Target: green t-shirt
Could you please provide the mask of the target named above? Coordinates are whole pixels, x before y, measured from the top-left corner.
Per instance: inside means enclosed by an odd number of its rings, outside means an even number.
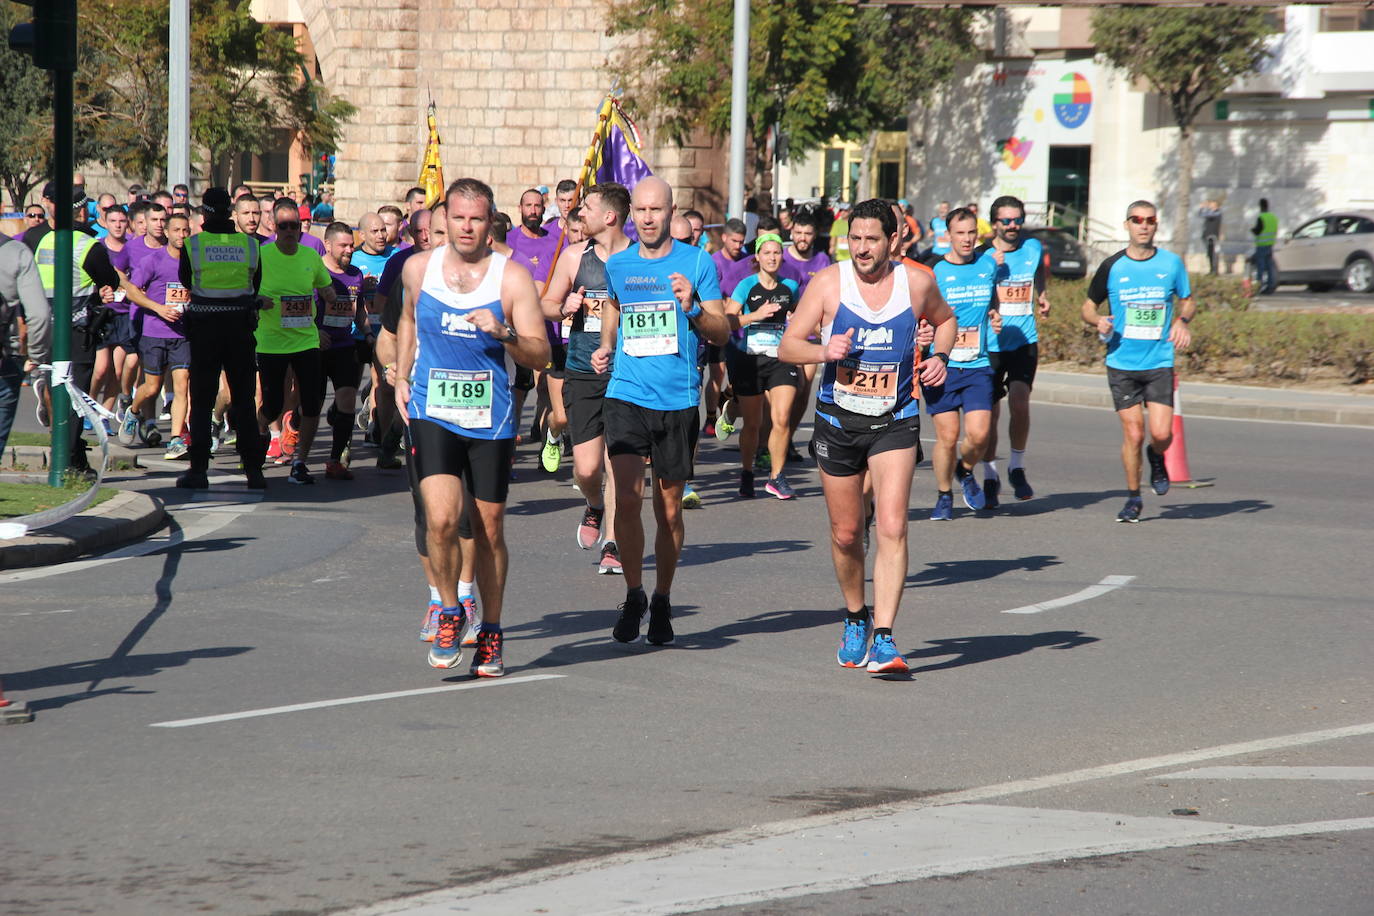
[[[314,292],[332,285],[332,281],[319,253],[302,245],[290,256],[283,254],[274,242],[261,245],[262,280],[259,293],[272,299],[274,307],[260,312],[256,331],[257,351],[261,353],[294,353],[320,347],[319,332],[315,322]]]
[[[831,226],[831,237],[835,242],[835,261],[849,260],[851,256],[849,248],[848,236],[849,232],[849,220],[845,218],[837,218]]]

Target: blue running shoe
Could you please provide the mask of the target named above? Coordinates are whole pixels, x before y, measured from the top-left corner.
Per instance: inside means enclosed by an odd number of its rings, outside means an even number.
[[[1033,489],[1027,481],[1024,469],[1020,468],[1014,468],[1009,471],[1009,480],[1012,485],[1015,498],[1021,501],[1025,501],[1033,498],[1034,493]]]
[[[868,645],[869,641],[870,623],[867,617],[860,621],[856,621],[847,617],[844,622],[842,643],[837,653],[837,661],[842,666],[852,668],[861,668],[867,663],[870,656]]]
[[[690,483],[687,483],[684,488],[684,493],[682,499],[682,507],[688,509],[693,509],[700,508],[702,504],[701,498],[697,492],[693,489]]]
[[[419,639],[424,642],[434,642],[438,632],[438,620],[442,605],[439,601],[431,600],[428,605],[422,625]]]
[[[794,499],[796,495],[795,491],[782,474],[780,474],[775,478],[768,479],[765,485],[765,490],[770,494],[781,500],[787,500]]]
[[[1139,498],[1128,498],[1124,506],[1116,518],[1117,522],[1130,523],[1139,523],[1143,505],[1143,501]]]
[[[428,654],[428,662],[431,667],[442,669],[450,669],[458,665],[462,659],[460,644],[460,636],[465,623],[464,615],[458,608],[439,613],[437,634]]]
[[[998,497],[1000,490],[1000,478],[988,477],[983,480],[983,491],[985,499],[985,508],[989,510],[994,510],[1000,508],[1000,501]]]
[[[907,672],[909,668],[905,659],[897,649],[891,634],[879,634],[874,637],[867,664],[867,671],[871,673],[882,673]]]
[[[1155,451],[1152,446],[1146,446],[1146,454],[1151,471],[1150,478],[1151,487],[1156,495],[1162,496],[1167,494],[1170,488],[1170,478],[1166,466],[1164,455]]]
[[[986,505],[985,495],[972,474],[968,474],[960,481],[963,501],[968,508],[976,511],[984,509]]]
[[[951,520],[953,502],[951,493],[938,493],[936,503],[931,513],[930,519],[934,521]]]

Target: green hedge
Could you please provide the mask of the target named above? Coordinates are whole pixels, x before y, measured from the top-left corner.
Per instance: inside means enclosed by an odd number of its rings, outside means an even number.
[[[1182,375],[1267,384],[1279,384],[1296,381],[1340,381],[1357,385],[1374,379],[1374,316],[1249,311],[1250,299],[1243,294],[1238,279],[1195,275],[1191,277],[1198,314],[1191,326],[1193,340],[1189,351],[1179,353],[1178,366]],[[1105,349],[1094,331],[1081,321],[1080,309],[1086,297],[1087,281],[1052,281],[1050,285],[1051,315],[1039,323],[1040,357],[1043,362],[1063,362],[1100,369]]]

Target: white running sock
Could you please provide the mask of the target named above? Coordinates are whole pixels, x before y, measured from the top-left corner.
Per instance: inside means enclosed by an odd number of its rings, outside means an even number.
[[[984,461],[984,479],[1000,479],[995,459],[990,461]]]
[[[437,603],[441,601],[439,590],[434,586],[429,586],[430,600]]]
[[[474,582],[465,582],[460,579],[458,583],[458,595],[460,600],[467,597],[471,597],[474,593]]]
[[[1018,450],[1014,448],[1010,450],[1009,470],[1022,469],[1025,450]]]

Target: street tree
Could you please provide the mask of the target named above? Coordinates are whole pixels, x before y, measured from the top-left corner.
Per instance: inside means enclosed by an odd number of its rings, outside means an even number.
[[[1186,254],[1191,234],[1188,230],[1194,161],[1194,124],[1199,113],[1236,81],[1255,71],[1269,55],[1265,42],[1273,30],[1263,9],[1236,6],[1162,9],[1142,6],[1106,8],[1094,13],[1092,38],[1098,54],[1135,80],[1144,80],[1167,102],[1179,132],[1178,178],[1173,243],[1179,254]]]
[[[913,103],[950,78],[957,63],[973,54],[972,14],[962,9],[863,8],[830,0],[752,0],[751,11],[747,128],[753,153],[750,163],[754,191],[762,190],[772,165],[767,156],[769,128],[779,128],[789,157],[820,148],[835,138],[857,141],[907,115]],[[649,114],[668,140],[682,145],[699,129],[717,138],[727,135],[730,121],[734,0],[608,0],[608,34],[624,36],[625,44],[609,63],[608,74],[621,81],[629,104]]]

